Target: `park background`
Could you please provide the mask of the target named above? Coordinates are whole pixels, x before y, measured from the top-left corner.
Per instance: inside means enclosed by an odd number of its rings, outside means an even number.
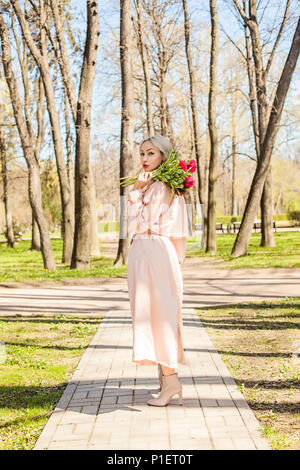
[[[1,2],[0,120],[1,124],[0,285],[4,288],[25,285],[39,288],[46,282],[74,282],[79,280],[127,277],[128,239],[119,239],[118,230],[125,218],[120,203],[126,191],[119,186],[119,178],[128,174],[135,175],[139,168],[139,142],[150,133],[167,134],[183,159],[196,159],[198,166],[195,185],[186,196],[186,202],[195,208],[191,220],[193,235],[187,242],[187,258],[207,259],[225,268],[297,269],[300,265],[300,244],[299,69],[295,69],[291,75],[274,145],[268,155],[262,154],[264,139],[281,75],[294,40],[299,14],[298,1],[164,1],[94,1],[99,24],[87,24],[86,2],[73,0],[49,3],[30,1]],[[26,320],[7,321],[4,315],[0,323],[7,359],[1,367],[8,386],[2,389],[3,448],[31,448],[42,426],[64,388],[65,384],[101,319],[57,316],[37,319],[34,330]],[[221,311],[201,310],[201,314],[216,345],[232,344],[231,328],[222,339],[209,318],[218,314],[227,325],[236,314],[239,327],[235,331],[234,344],[239,345],[250,317],[255,333],[259,328],[261,345],[270,355],[259,387],[250,380],[259,368],[256,362],[239,360],[236,352],[231,371],[262,422],[274,448],[299,448],[299,411],[296,392],[299,382],[297,363],[289,361],[298,339],[299,298],[289,298],[276,304],[263,303],[242,311],[237,307]],[[78,104],[86,37],[90,35],[97,47],[97,59],[84,70],[85,76],[93,79],[88,90],[81,89],[91,103],[86,115],[88,126],[75,127],[74,109]],[[264,194],[261,181],[255,211],[245,217],[246,202],[253,196],[252,186],[261,159],[270,160]],[[45,328],[50,331],[44,342],[57,344],[57,363],[59,349],[69,334],[71,357],[66,356],[64,365],[50,364],[50,356],[38,338]],[[256,6],[257,30],[246,27],[237,5],[247,8]],[[17,120],[9,66],[10,62],[18,89],[22,117]],[[29,197],[30,168],[36,165],[39,191]],[[238,233],[241,237],[243,256],[233,252]],[[253,344],[249,337],[243,345],[251,358]],[[124,28],[123,38],[124,56],[120,57],[120,27]],[[86,146],[78,149],[75,142],[87,135]],[[196,218],[197,207],[204,207],[204,217]],[[69,70],[74,94],[64,75]],[[264,93],[260,93],[257,80],[264,80]],[[76,163],[80,161],[84,172],[76,174]],[[266,72],[260,71],[256,60],[261,59]],[[42,226],[45,241],[43,246],[38,233]],[[45,91],[47,86],[53,90],[53,101]],[[259,50],[254,48],[254,38],[260,38]],[[39,383],[49,384],[39,395]],[[28,400],[37,404],[26,411]],[[22,20],[31,39],[23,33]],[[243,217],[246,236],[240,230]],[[188,10],[188,22],[184,16],[184,5]],[[75,197],[85,195],[84,203]],[[37,224],[36,214],[44,220]],[[89,189],[83,186],[88,177]],[[57,127],[53,134],[55,114]],[[20,140],[20,128],[25,136]],[[11,57],[7,57],[9,43]]]

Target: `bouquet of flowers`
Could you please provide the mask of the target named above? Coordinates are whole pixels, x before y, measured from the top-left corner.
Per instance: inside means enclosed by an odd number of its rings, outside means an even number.
[[[194,159],[187,162],[184,160],[180,160],[177,154],[172,149],[168,155],[167,160],[160,165],[156,170],[152,171],[152,179],[155,181],[160,181],[164,182],[178,195],[183,195],[186,191],[194,185],[195,181],[191,174],[196,171],[197,165]],[[138,177],[130,177],[126,176],[119,179],[123,181],[119,185],[127,186],[135,183]]]

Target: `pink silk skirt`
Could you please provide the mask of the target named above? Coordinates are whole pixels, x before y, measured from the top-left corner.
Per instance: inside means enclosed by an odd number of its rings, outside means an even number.
[[[167,236],[143,233],[134,235],[130,248],[128,260],[128,273],[127,277],[133,332],[133,348],[132,361],[144,365],[150,365],[159,363],[168,367],[178,370],[178,363],[186,364],[184,353],[182,337],[182,311],[183,283],[181,270],[175,247]]]

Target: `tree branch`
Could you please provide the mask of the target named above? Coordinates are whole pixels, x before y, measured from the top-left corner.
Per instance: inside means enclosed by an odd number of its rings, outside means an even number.
[[[242,56],[245,61],[247,60],[246,57],[243,52],[235,42],[227,33],[223,27],[221,23],[220,24],[219,22],[220,28],[225,35],[236,48]]]
[[[269,57],[267,65],[265,71],[265,76],[267,76],[270,68],[271,67],[275,52],[278,45],[284,29],[287,19],[288,12],[290,4],[290,0],[287,0],[285,10],[284,15],[278,34],[276,39],[271,53]]]
[[[233,152],[237,155],[242,155],[246,156],[250,159],[256,162],[257,162],[257,159],[254,157],[246,153],[240,152]],[[233,153],[230,153],[229,156],[228,154],[224,160],[225,161],[233,155]]]
[[[233,0],[234,3],[241,16],[245,22],[246,23],[247,23],[249,19],[246,14],[246,13],[240,5],[238,1],[239,0]]]

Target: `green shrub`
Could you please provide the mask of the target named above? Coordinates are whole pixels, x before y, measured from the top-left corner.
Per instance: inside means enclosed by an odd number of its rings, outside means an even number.
[[[276,221],[287,221],[288,219],[288,217],[286,213],[282,213],[284,214],[274,214],[273,216],[273,220]]]
[[[102,221],[98,223],[98,230],[100,233],[112,231],[116,228],[116,231],[119,231],[119,221]]]
[[[288,211],[287,215],[288,219],[288,220],[293,221],[297,223],[300,223],[300,210],[294,210],[292,211]]]

